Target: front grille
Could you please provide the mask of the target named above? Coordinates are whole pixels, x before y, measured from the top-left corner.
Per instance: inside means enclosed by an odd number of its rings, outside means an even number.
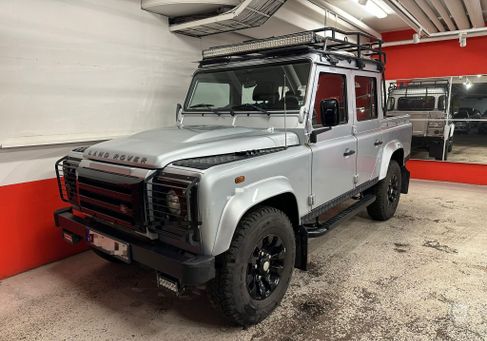
[[[66,156],[56,162],[55,167],[59,191],[61,199],[66,202],[77,204],[76,191],[76,170],[78,167],[81,160]]]
[[[198,181],[199,177],[166,173],[161,171],[155,173],[152,177],[147,180],[147,214],[154,229],[159,230],[171,231],[176,234],[185,232],[189,229],[197,230],[199,223],[199,217],[197,201]],[[179,230],[183,227],[183,231]]]
[[[135,177],[128,176],[104,172],[86,168],[78,168],[78,200],[81,211],[88,213],[99,219],[138,230],[144,231],[144,215],[143,180]]]

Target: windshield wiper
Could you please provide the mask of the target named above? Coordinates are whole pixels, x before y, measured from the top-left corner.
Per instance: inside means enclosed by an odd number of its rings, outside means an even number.
[[[198,103],[200,104],[197,104],[189,106],[189,109],[204,108],[205,108],[214,113],[218,115],[222,114],[218,111],[219,110],[212,108],[215,106],[212,104],[202,103]]]
[[[215,106],[212,104],[200,103],[198,104],[192,105],[188,108],[202,108],[200,107],[211,108]]]
[[[244,103],[246,104],[241,104],[232,106],[231,109],[232,110],[239,109],[252,108],[264,113],[270,116],[270,112],[254,104],[248,103]]]

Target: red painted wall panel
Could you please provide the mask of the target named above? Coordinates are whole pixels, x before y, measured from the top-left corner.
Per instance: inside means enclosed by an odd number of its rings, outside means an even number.
[[[487,165],[481,164],[472,164],[453,162],[444,162],[424,160],[411,160],[406,163],[412,178],[429,180],[453,182],[482,185],[487,185]]]
[[[480,74],[487,74],[487,36],[482,37],[467,38],[467,47],[461,48],[457,39],[430,43],[413,44],[400,46],[386,47],[385,50],[387,56],[386,73],[386,79],[402,79],[431,77],[452,76]],[[406,39],[411,39],[411,35]]]
[[[86,249],[86,246],[81,244],[74,247],[64,242],[59,231],[55,226],[53,220],[53,211],[66,205],[59,198],[56,179],[38,181],[9,185],[0,187],[0,279],[22,272],[27,270],[74,254]]]

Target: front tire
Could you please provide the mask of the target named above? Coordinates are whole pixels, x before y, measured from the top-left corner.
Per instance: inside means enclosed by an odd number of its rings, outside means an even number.
[[[402,179],[401,174],[401,169],[397,161],[391,159],[386,177],[369,190],[368,193],[376,195],[376,201],[367,207],[367,210],[370,217],[375,220],[384,221],[390,219],[395,213],[400,199]]]
[[[267,317],[281,301],[287,289],[293,271],[295,259],[295,238],[291,222],[285,213],[275,208],[264,206],[256,209],[246,214],[237,227],[229,250],[217,259],[217,269],[216,278],[209,283],[208,288],[210,299],[229,321],[239,325],[246,326],[258,323]]]

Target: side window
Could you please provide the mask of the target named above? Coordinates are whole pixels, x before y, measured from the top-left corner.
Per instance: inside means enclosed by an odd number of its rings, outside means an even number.
[[[377,94],[376,79],[372,77],[356,76],[355,79],[356,107],[357,120],[360,121],[375,119],[378,117],[377,100]]]
[[[346,94],[346,76],[342,74],[324,73],[320,73],[314,106],[313,123],[313,127],[318,128],[323,127],[320,112],[320,104],[322,100],[329,99],[336,99],[339,105],[339,110],[340,124],[344,124],[348,122],[348,118]]]

